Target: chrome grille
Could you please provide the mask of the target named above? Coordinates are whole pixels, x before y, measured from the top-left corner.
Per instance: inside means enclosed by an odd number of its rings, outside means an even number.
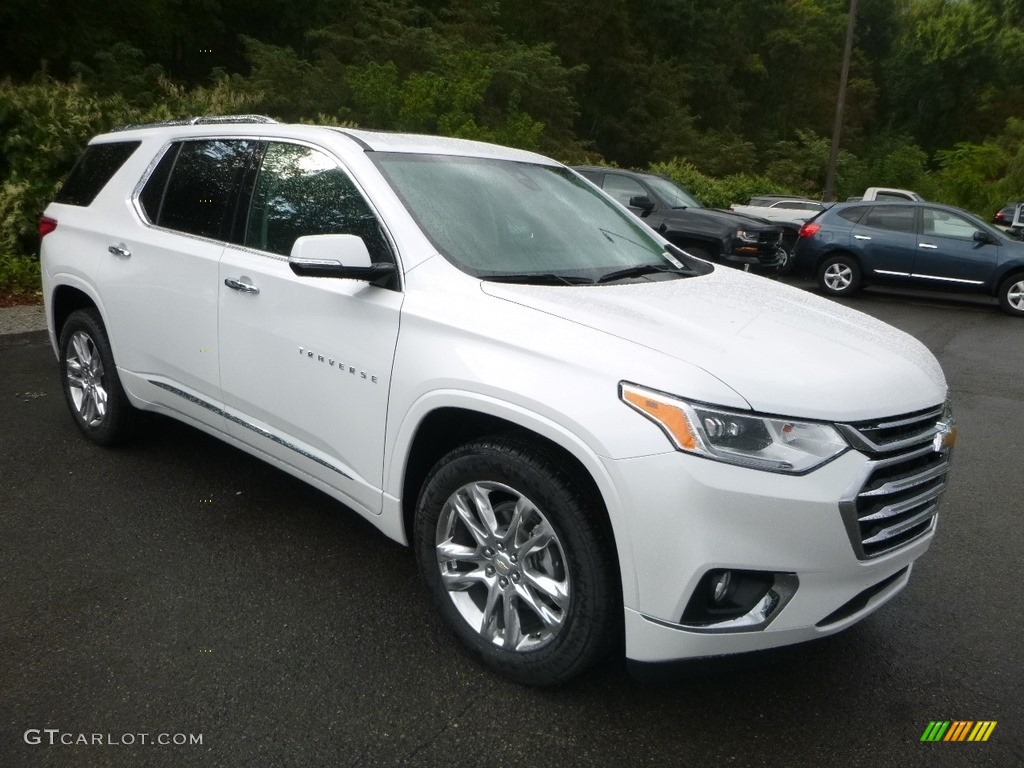
[[[900,547],[929,532],[934,525],[938,499],[945,487],[950,453],[934,448],[935,436],[943,430],[942,411],[940,407],[891,419],[838,426],[853,445],[872,459],[865,469],[865,474],[839,506],[858,559],[870,559]]]

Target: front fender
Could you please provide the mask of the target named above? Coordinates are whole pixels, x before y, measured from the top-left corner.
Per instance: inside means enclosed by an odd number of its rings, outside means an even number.
[[[571,429],[523,406],[488,395],[459,389],[438,389],[424,394],[414,401],[401,420],[386,448],[384,486],[386,505],[393,507],[393,515],[400,515],[402,491],[410,450],[420,427],[431,413],[441,408],[456,408],[475,412],[501,419],[529,432],[539,435],[567,451],[580,462],[593,480],[608,512],[619,560],[624,598],[630,604],[637,595],[633,547],[622,501],[615,484],[599,454],[595,451]]]

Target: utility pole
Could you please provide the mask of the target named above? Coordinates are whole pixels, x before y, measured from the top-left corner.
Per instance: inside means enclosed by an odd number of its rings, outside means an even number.
[[[834,198],[834,188],[846,92],[853,42],[856,14],[857,0],[850,0],[849,16],[842,65],[831,145],[831,149],[823,198],[824,202],[831,202]]]

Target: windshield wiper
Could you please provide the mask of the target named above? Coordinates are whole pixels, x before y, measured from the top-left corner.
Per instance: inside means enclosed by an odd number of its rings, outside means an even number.
[[[605,274],[598,278],[596,282],[600,284],[610,282],[621,279],[644,276],[649,274],[662,273],[670,273],[688,276],[694,276],[694,272],[684,267],[676,267],[671,265],[643,264],[617,270]]]
[[[507,274],[499,274],[479,275],[480,279],[496,282],[526,284],[553,285],[570,285],[593,284],[594,280],[584,277],[551,273],[511,273]]]

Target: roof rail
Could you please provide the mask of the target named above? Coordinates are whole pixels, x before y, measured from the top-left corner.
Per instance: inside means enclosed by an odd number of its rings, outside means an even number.
[[[145,123],[128,124],[114,128],[112,132],[141,129],[146,128],[214,124],[272,124],[278,122],[269,117],[260,115],[224,115],[222,116],[198,116],[190,118],[149,122]]]

